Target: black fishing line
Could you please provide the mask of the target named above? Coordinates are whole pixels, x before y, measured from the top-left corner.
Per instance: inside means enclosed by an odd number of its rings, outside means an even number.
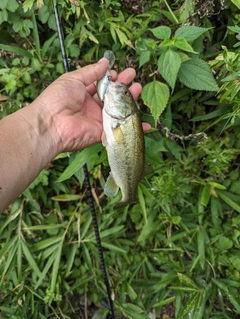
[[[86,163],[83,167],[85,179],[85,183],[87,191],[88,201],[92,216],[92,221],[94,228],[96,240],[96,243],[99,255],[101,271],[102,271],[103,279],[106,289],[106,300],[104,299],[101,304],[106,307],[109,311],[105,319],[114,319],[113,303],[112,303],[110,287],[108,278],[103,254],[103,250],[101,242],[97,220],[96,212],[94,204],[94,199],[92,193],[87,165]],[[65,73],[69,72],[70,69],[63,40],[62,30],[58,12],[57,5],[55,5],[53,0],[53,4],[58,33],[60,44],[62,56],[64,64]]]

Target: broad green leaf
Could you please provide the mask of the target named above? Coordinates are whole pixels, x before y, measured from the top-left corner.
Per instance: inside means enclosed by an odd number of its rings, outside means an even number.
[[[189,60],[182,63],[179,72],[179,78],[181,82],[188,87],[196,90],[217,91],[218,87],[213,76],[210,68],[206,62],[198,58],[193,58]]]
[[[153,81],[144,86],[143,90],[142,91],[142,98],[144,102],[151,110],[151,112],[156,122],[159,117],[165,108],[166,108],[169,97],[169,89],[167,85],[158,81]]]
[[[151,56],[151,52],[149,51],[145,51],[141,53],[139,60],[139,67],[140,67],[146,63],[149,62]]]
[[[240,0],[231,0],[232,3],[239,9],[240,9]]]
[[[157,38],[163,40],[169,38],[170,38],[171,34],[171,29],[169,27],[165,26],[160,26],[158,27],[157,27],[153,29],[149,29],[154,35]]]
[[[69,178],[78,170],[91,159],[92,156],[99,152],[103,149],[103,145],[99,143],[98,143],[89,147],[78,153],[74,159],[66,169],[60,176],[57,180],[57,182],[61,182]]]
[[[227,26],[228,29],[236,33],[240,33],[240,27],[236,25],[234,26]]]
[[[37,71],[41,71],[42,66],[38,59],[34,58],[31,63],[31,68],[32,66],[33,70]]]
[[[29,73],[27,72],[25,72],[22,76],[22,81],[23,79],[24,83],[29,84],[31,84],[31,77]]]
[[[9,20],[8,19],[8,12],[5,8],[4,10],[0,11],[0,25],[5,21]],[[3,34],[1,31],[1,36]],[[1,37],[2,39],[2,36]]]
[[[6,10],[7,6],[8,0],[1,0],[0,3],[0,9],[4,10],[5,8]]]
[[[175,12],[176,15],[180,23],[185,23],[190,16],[194,13],[195,9],[195,1],[191,0],[185,0],[181,7],[176,11]]]
[[[50,12],[48,7],[46,6],[48,5],[44,5],[38,12],[38,18],[44,25],[47,22],[50,15]]]
[[[18,2],[15,0],[1,0],[0,2],[2,3],[3,2],[2,6],[3,4],[4,8],[3,6],[2,9],[6,8],[9,11],[14,13],[18,8],[19,6]],[[0,8],[1,8],[1,4],[0,4]]]
[[[12,52],[16,54],[21,55],[23,56],[31,59],[32,58],[32,54],[26,50],[18,47],[2,44],[0,42],[0,49],[7,51]]]
[[[80,49],[78,45],[76,44],[72,44],[69,48],[69,53],[70,57],[79,57],[80,51]]]
[[[182,26],[176,30],[174,37],[177,38],[183,38],[187,41],[189,42],[193,41],[199,37],[201,35],[210,29],[212,28],[203,28],[195,26]]]
[[[221,236],[218,241],[218,245],[219,247],[222,251],[226,251],[232,248],[233,244],[232,240],[225,236]]]
[[[158,61],[158,68],[162,76],[167,82],[171,87],[173,92],[175,85],[176,81],[178,72],[180,68],[181,63],[181,59],[178,54],[178,53],[170,49],[162,54],[161,55]]]
[[[191,45],[185,40],[187,39],[181,38],[176,38],[174,42],[173,43],[174,46],[184,51],[192,53],[196,53],[193,49]]]

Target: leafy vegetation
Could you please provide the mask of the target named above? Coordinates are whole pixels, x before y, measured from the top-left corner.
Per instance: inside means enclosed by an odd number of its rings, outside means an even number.
[[[110,0],[103,1],[59,0],[58,4],[65,35],[64,42],[72,69],[98,60],[106,49],[111,49],[117,57],[115,68],[119,71],[128,66],[136,67],[137,79],[144,86],[140,103],[143,120],[152,124],[153,129],[145,135],[147,161],[154,169],[154,174],[140,182],[138,193],[139,203],[117,212],[112,209],[118,199],[108,199],[102,193],[108,169],[106,151],[100,143],[81,152],[61,154],[48,165],[22,195],[0,217],[0,317],[5,318],[79,318],[83,306],[79,303],[82,297],[96,305],[105,297],[92,223],[84,186],[83,164],[87,163],[97,208],[100,231],[116,311],[128,318],[147,318],[150,311],[155,319],[164,315],[178,319],[193,318],[200,319],[237,318],[240,312],[240,207],[239,156],[240,140],[239,97],[240,83],[239,0],[205,1],[182,0],[176,2],[169,0],[146,1]],[[52,4],[45,0],[1,0],[0,5],[0,112],[1,118],[28,104],[52,81],[64,72]]]

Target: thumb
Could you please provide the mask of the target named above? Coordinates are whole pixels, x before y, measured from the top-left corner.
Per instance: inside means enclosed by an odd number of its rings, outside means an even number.
[[[72,72],[72,76],[76,77],[76,79],[81,81],[86,87],[93,83],[94,82],[100,80],[106,73],[108,66],[108,60],[105,58],[103,58],[96,63],[95,63],[82,68],[83,69],[77,70]]]

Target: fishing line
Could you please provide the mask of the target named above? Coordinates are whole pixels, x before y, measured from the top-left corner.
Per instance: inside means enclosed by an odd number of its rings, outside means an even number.
[[[103,250],[100,237],[99,230],[93,196],[89,176],[89,174],[86,163],[83,168],[85,179],[85,183],[87,191],[88,201],[92,216],[92,223],[94,227],[97,248],[99,253],[100,265],[106,290],[106,300],[104,299],[101,304],[106,307],[109,311],[105,319],[114,319],[113,303],[112,303],[110,287],[103,254]],[[60,44],[62,56],[64,64],[65,73],[69,72],[70,69],[63,40],[62,30],[58,12],[57,5],[56,6],[53,0],[53,4],[58,33]]]

